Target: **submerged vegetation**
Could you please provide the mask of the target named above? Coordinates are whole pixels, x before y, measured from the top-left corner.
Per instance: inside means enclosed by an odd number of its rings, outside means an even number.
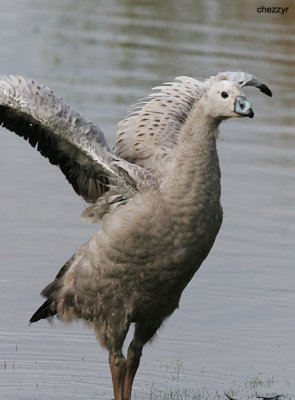
[[[257,399],[268,400],[294,400],[294,397],[288,394],[276,394],[272,392],[270,388],[263,386],[257,392],[253,394],[253,391],[247,391],[245,390],[242,392],[234,388],[229,391],[232,395],[227,395],[227,393],[220,393],[216,391],[214,392],[206,388],[192,389],[179,389],[181,388],[163,390],[154,388],[152,389],[148,398],[150,400],[222,400],[226,399],[235,400],[253,400]]]
[[[258,399],[265,400],[294,400],[294,397],[289,394],[275,391],[280,387],[288,388],[292,384],[289,382],[282,382],[274,377],[267,377],[261,374],[258,374],[242,382],[235,382],[225,391],[218,391],[204,387],[194,389],[190,388],[184,388],[181,384],[181,377],[184,373],[184,365],[182,361],[176,361],[166,368],[172,372],[171,379],[171,384],[172,388],[167,387],[162,389],[153,387],[149,391],[148,400],[254,400]],[[136,396],[136,398],[141,399],[141,395]],[[175,380],[177,384],[175,388]]]

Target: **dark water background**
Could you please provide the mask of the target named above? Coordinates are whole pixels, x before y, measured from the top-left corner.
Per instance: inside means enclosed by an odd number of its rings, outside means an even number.
[[[53,0],[46,2],[34,0],[17,0],[10,2],[2,0],[0,18],[0,74],[21,74],[47,84],[84,115],[101,126],[110,144],[114,142],[117,122],[125,115],[131,104],[148,93],[151,87],[180,75],[188,75],[202,79],[223,70],[243,70],[254,73],[270,85],[274,95],[271,100],[252,88],[246,91],[255,108],[254,120],[233,120],[223,124],[220,135],[219,152],[222,171],[222,200],[225,216],[223,226],[212,252],[183,295],[180,307],[160,331],[157,340],[146,348],[134,387],[135,399],[164,398],[171,391],[189,399],[200,390],[213,398],[215,393],[231,392],[240,399],[246,396],[270,393],[295,395],[295,276],[294,259],[295,219],[294,44],[295,40],[294,19],[295,2],[289,1],[264,3],[290,7],[286,15],[257,13],[258,1],[176,0],[157,2],[122,0],[87,1]],[[73,192],[60,172],[21,139],[1,128],[0,139],[0,400],[111,399],[112,393],[106,353],[98,345],[92,333],[80,324],[67,326],[58,322],[51,326],[45,321],[29,327],[28,319],[40,303],[39,292],[55,275],[64,262],[98,228],[82,224],[79,217],[85,205]]]

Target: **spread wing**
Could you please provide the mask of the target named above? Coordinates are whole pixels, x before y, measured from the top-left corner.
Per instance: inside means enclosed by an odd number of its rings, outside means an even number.
[[[115,199],[119,202],[133,196],[144,184],[149,182],[149,174],[141,168],[132,164],[111,153],[102,131],[92,123],[83,118],[80,114],[71,109],[62,98],[56,97],[50,89],[34,81],[15,76],[0,78],[0,122],[4,127],[22,137],[26,140],[54,165],[58,165],[63,173],[78,195],[82,196],[88,203],[94,203],[108,192],[112,202],[116,203]]]
[[[243,72],[225,72],[209,78],[203,82],[197,80],[193,78],[183,76],[175,78],[173,82],[169,83],[165,83],[161,86],[155,87],[153,92],[146,98],[134,105],[127,117],[118,123],[118,128],[117,137],[114,149],[114,153],[123,158],[131,162],[141,166],[151,171],[155,174],[160,173],[165,171],[171,158],[171,151],[177,144],[179,133],[195,105],[203,95],[214,80],[227,79],[236,82],[242,86],[253,86],[257,87],[264,93],[271,96],[271,92],[269,88],[257,78],[253,75]]]

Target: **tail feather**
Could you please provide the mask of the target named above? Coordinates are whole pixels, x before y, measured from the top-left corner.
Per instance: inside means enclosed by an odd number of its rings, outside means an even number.
[[[30,324],[38,321],[41,319],[46,319],[51,317],[57,314],[56,305],[56,296],[59,291],[62,287],[63,277],[69,268],[75,257],[75,253],[65,264],[61,269],[57,275],[53,282],[46,286],[41,293],[41,295],[48,299],[40,306],[30,319]]]
[[[30,319],[30,323],[33,323],[38,321],[41,319],[46,319],[55,315],[56,314],[56,310],[54,308],[52,299],[47,299],[38,309],[33,315]]]

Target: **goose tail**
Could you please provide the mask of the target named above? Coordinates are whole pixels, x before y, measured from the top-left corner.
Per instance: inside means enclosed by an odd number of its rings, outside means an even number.
[[[53,300],[49,298],[42,304],[32,316],[30,319],[30,323],[33,323],[38,321],[41,319],[46,319],[56,315],[56,311],[55,309]]]

